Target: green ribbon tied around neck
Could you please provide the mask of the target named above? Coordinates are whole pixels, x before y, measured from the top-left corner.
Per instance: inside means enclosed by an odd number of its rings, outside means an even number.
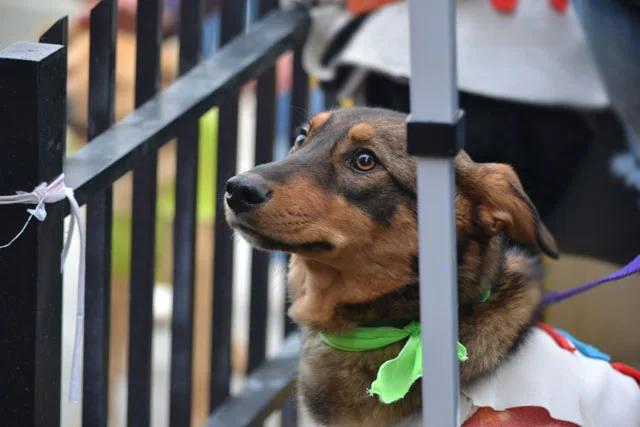
[[[421,326],[419,322],[413,322],[402,328],[386,327],[360,327],[350,334],[342,335],[328,335],[320,332],[320,337],[329,346],[339,350],[353,352],[368,351],[380,349],[408,338],[404,346],[396,358],[388,360],[381,365],[376,378],[368,391],[370,395],[377,395],[382,403],[389,404],[404,398],[415,381],[423,376],[422,361],[422,351]],[[464,345],[458,342],[458,357],[461,362],[468,359],[467,351]]]

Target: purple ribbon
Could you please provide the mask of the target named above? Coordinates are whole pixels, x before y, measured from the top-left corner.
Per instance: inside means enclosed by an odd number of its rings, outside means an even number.
[[[557,303],[591,289],[605,283],[618,280],[634,274],[640,272],[640,254],[635,259],[621,269],[610,275],[600,279],[574,288],[559,292],[553,291],[545,295],[541,305],[546,306]]]

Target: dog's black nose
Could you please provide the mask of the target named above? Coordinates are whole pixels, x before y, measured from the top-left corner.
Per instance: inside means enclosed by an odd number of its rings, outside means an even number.
[[[236,213],[241,213],[247,211],[256,205],[266,202],[271,196],[271,192],[264,182],[257,178],[244,175],[237,175],[226,182],[226,200],[230,208]]]

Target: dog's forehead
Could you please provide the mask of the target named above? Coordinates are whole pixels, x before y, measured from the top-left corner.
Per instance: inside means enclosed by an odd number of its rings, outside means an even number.
[[[376,108],[362,107],[353,107],[335,110],[325,111],[314,116],[310,121],[311,128],[318,130],[326,126],[334,129],[339,128],[349,129],[351,127],[361,123],[366,123],[374,127],[395,124],[404,124],[406,117],[404,114],[389,110]]]
[[[406,115],[389,110],[363,107],[353,107],[323,112],[313,117],[309,123],[312,139],[331,144],[348,138],[356,140],[371,140],[380,139],[390,143],[404,143],[404,134]]]

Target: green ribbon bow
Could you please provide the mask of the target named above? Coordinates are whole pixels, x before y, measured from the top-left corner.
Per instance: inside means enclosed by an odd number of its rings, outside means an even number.
[[[378,395],[380,401],[386,404],[392,403],[403,398],[416,380],[422,377],[422,351],[421,328],[420,323],[414,321],[402,328],[384,327],[359,327],[353,333],[345,335],[328,335],[320,332],[320,336],[327,345],[339,350],[354,352],[376,350],[409,338],[396,358],[386,361],[380,366],[376,380],[372,383],[369,391],[369,395]],[[460,361],[465,361],[468,357],[466,348],[458,341],[458,357]]]
[[[404,398],[415,381],[423,376],[422,361],[422,351],[421,326],[419,322],[413,322],[402,328],[386,327],[359,327],[353,333],[344,335],[328,335],[321,332],[320,337],[329,346],[339,350],[354,352],[376,350],[409,338],[396,358],[386,361],[380,366],[377,377],[368,391],[370,395],[377,395],[382,403],[389,404]],[[492,293],[490,288],[483,292],[480,296],[466,305],[473,305],[487,301]],[[468,355],[466,347],[458,341],[458,358],[462,363],[468,359]]]

